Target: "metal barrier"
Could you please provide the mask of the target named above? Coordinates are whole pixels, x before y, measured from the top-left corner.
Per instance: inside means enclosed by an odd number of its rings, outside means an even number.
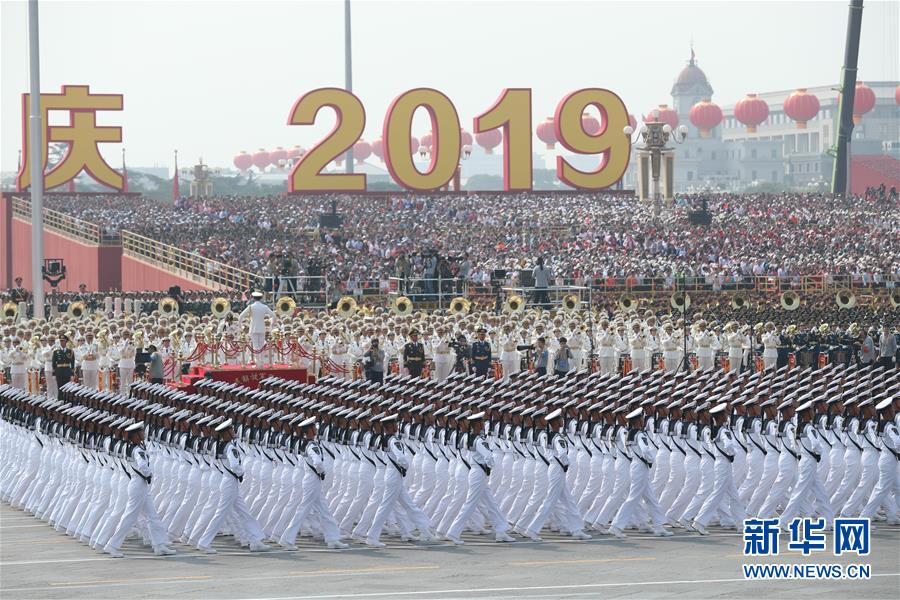
[[[469,282],[461,278],[390,277],[388,287],[388,296],[392,298],[406,296],[415,303],[421,303],[440,310],[449,305],[453,298],[460,296],[467,297]]]
[[[524,309],[539,307],[547,309],[560,308],[568,295],[576,295],[579,302],[575,309],[582,308],[589,308],[592,304],[592,288],[584,286],[563,285],[561,286],[551,286],[546,288],[528,287],[517,287],[505,286],[501,288],[505,296],[503,303],[504,307],[513,295],[518,296],[524,300]]]
[[[123,250],[123,256],[127,256],[173,272],[177,275],[215,289],[229,289],[236,290],[261,289],[263,284],[262,276],[202,256],[131,232],[123,230],[121,234]]]
[[[45,229],[80,242],[96,245],[121,245],[121,237],[118,233],[105,231],[95,224],[44,207],[43,212],[43,223]],[[31,223],[31,201],[20,197],[12,196],[12,202],[13,216],[25,222]]]
[[[719,280],[702,277],[652,278],[603,278],[591,279],[587,285],[597,293],[632,293],[645,295],[670,294],[675,291],[698,292],[748,292],[779,293],[791,290],[809,294],[819,292],[835,292],[847,288],[859,291],[870,291],[897,287],[900,282],[900,274],[867,274],[863,275],[751,276],[737,278],[727,277]]]
[[[326,276],[263,276],[263,289],[270,301],[275,302],[279,297],[286,296],[292,298],[299,307],[318,309],[325,309],[329,304],[328,300],[332,294],[332,290]]]

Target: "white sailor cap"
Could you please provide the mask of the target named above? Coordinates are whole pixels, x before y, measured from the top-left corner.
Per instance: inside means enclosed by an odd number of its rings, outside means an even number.
[[[227,419],[215,427],[215,431],[218,432],[222,431],[231,427],[232,423],[233,423],[232,419]]]
[[[562,410],[559,408],[557,408],[545,416],[545,420],[549,422],[558,417],[562,414]]]
[[[379,419],[383,423],[395,422],[398,418],[397,414],[392,414]]]
[[[449,408],[447,405],[436,410],[432,415],[436,417],[442,415],[447,412],[448,412]]]
[[[253,293],[252,291],[251,297],[255,299],[259,299],[263,297],[263,295],[262,293],[258,291],[254,291]]]
[[[890,398],[886,398],[880,402],[875,406],[876,410],[882,410],[888,407],[892,404],[893,400]]]
[[[305,427],[315,424],[317,420],[317,416],[310,416],[304,420],[299,423],[298,426],[302,428]]]
[[[728,402],[721,402],[709,410],[709,414],[717,414],[725,411],[728,407]]]
[[[643,409],[642,407],[638,407],[626,415],[626,419],[630,420],[631,419],[635,418],[642,415],[643,413]]]
[[[811,399],[810,399],[800,405],[796,410],[798,413],[802,411],[812,407],[815,400]]]
[[[143,429],[144,425],[143,421],[139,421],[130,425],[125,428],[125,432],[130,432],[138,430]]]
[[[470,421],[479,420],[484,418],[485,413],[486,412],[482,411],[468,416],[465,418]]]

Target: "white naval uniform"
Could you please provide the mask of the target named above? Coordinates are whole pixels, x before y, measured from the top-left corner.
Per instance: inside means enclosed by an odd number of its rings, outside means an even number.
[[[265,346],[266,340],[266,334],[265,317],[275,318],[275,313],[267,306],[258,300],[255,300],[242,311],[239,316],[239,320],[250,319],[249,332],[251,344],[254,352],[258,352]]]
[[[154,548],[168,543],[168,537],[165,528],[158,515],[150,494],[152,472],[145,446],[141,444],[132,448],[128,456],[128,467],[132,473],[128,485],[127,502],[125,509],[113,535],[106,544],[103,550],[109,553],[118,551],[128,534],[137,522],[140,516],[144,516],[148,520],[151,542]]]
[[[666,522],[667,518],[658,500],[658,496],[650,484],[650,470],[653,464],[652,460],[654,453],[648,434],[644,431],[632,431],[627,434],[627,443],[630,450],[630,480],[628,492],[625,500],[621,505],[612,521],[611,527],[622,530],[638,519],[642,504],[657,531],[662,529]]]

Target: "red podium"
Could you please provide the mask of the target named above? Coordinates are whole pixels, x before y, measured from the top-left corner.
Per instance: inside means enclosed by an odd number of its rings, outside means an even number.
[[[193,394],[195,381],[205,378],[210,378],[215,381],[223,381],[240,385],[254,389],[258,387],[260,380],[273,376],[289,380],[293,380],[311,383],[315,382],[315,377],[307,374],[306,369],[291,366],[284,364],[277,364],[266,367],[251,367],[243,365],[225,365],[217,367],[206,365],[199,365],[192,368],[188,374],[181,377],[181,381],[175,383],[175,387]]]

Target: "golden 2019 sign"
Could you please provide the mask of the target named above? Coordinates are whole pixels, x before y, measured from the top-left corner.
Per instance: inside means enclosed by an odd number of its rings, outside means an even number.
[[[440,189],[449,183],[457,171],[462,148],[459,116],[451,100],[437,89],[417,88],[403,93],[394,99],[385,115],[382,132],[383,159],[392,178],[404,188],[423,191]],[[622,131],[629,122],[625,105],[615,93],[602,88],[584,88],[568,94],[557,105],[554,118],[555,139],[566,149],[573,153],[598,156],[598,168],[592,171],[581,171],[559,155],[556,160],[557,177],[565,184],[582,190],[598,190],[610,187],[622,177],[628,165],[631,141]],[[337,88],[322,88],[305,93],[292,107],[288,125],[312,125],[323,108],[331,108],[337,115],[336,125],[327,136],[302,156],[289,173],[288,187],[289,192],[360,192],[366,189],[366,174],[322,173],[326,165],[349,150],[361,138],[367,117],[362,102],[350,92]],[[531,89],[507,88],[487,111],[474,118],[473,130],[476,134],[498,129],[502,132],[504,189],[508,191],[530,190],[532,186],[532,124]],[[431,119],[432,135],[429,164],[424,173],[416,167],[412,155],[419,149],[411,147],[411,128],[413,115],[420,108],[426,110]],[[596,107],[602,116],[597,131],[585,131],[582,115],[589,106]]]

